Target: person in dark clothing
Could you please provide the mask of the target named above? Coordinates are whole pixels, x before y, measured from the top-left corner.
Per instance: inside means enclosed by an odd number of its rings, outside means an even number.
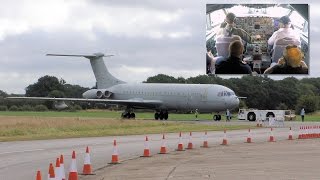
[[[246,41],[248,43],[252,43],[253,40],[249,34],[244,30],[240,28],[237,28],[235,23],[236,17],[237,16],[233,13],[228,13],[226,16],[225,21],[220,25],[221,31],[220,29],[220,33],[218,33],[218,35],[221,34],[228,35],[226,36],[236,35],[240,36],[242,40]]]
[[[244,47],[243,46],[242,42],[238,40],[231,42],[229,46],[229,54],[230,54],[227,60],[220,62],[216,67],[216,74],[251,74],[252,72],[250,66],[242,61],[242,55]]]

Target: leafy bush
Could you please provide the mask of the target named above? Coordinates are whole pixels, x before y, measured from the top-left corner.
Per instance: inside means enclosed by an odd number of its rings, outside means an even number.
[[[15,105],[14,105],[10,107],[9,110],[10,111],[18,111],[19,110],[17,106]]]
[[[35,111],[48,111],[48,108],[44,105],[36,105],[34,108]]]
[[[29,105],[23,105],[21,108],[22,111],[33,111],[33,107],[32,107]]]
[[[8,110],[7,106],[0,106],[0,111],[7,111]]]
[[[75,104],[74,109],[78,111],[83,109],[82,108],[80,105],[76,105]]]

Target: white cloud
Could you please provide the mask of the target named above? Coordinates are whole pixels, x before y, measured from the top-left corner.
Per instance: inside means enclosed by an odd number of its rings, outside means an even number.
[[[110,72],[120,79],[130,82],[141,82],[152,76],[162,73],[177,77],[181,76],[185,78],[205,73],[204,55],[205,51],[205,3],[195,0],[181,1],[124,0],[116,1],[81,0],[9,0],[1,1],[0,12],[0,51],[1,55],[0,62],[0,89],[12,93],[24,93],[24,88],[30,84],[36,82],[39,77],[49,74],[64,79],[69,83],[88,87],[92,87],[96,82],[89,63],[82,60],[44,57],[44,53],[88,53],[99,52],[117,54],[107,62]],[[317,10],[320,5],[317,1],[312,1],[310,7],[310,26],[311,76],[318,76],[320,72],[320,64],[314,59],[317,55],[317,50],[320,46],[317,42],[320,38],[318,25],[320,14]],[[223,3],[239,3],[238,0],[227,0]],[[294,3],[306,3],[301,0],[293,0]],[[266,3],[262,1],[251,1],[255,3]],[[209,3],[221,3],[213,0]],[[272,3],[277,3],[277,1],[268,1]]]

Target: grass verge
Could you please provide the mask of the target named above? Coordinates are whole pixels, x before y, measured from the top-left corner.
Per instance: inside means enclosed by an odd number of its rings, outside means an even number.
[[[63,117],[9,117],[11,116],[4,117],[3,115],[0,119],[0,141],[32,140],[43,139],[69,138],[80,137],[116,136],[126,135],[162,133],[197,131],[221,131],[224,129],[232,130],[241,129],[253,128],[251,125],[226,125],[222,123],[216,125],[190,122],[168,121],[140,120],[127,120],[104,118],[95,118]]]

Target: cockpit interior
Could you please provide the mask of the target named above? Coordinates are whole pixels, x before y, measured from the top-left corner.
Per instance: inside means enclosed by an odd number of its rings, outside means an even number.
[[[309,68],[309,8],[308,4],[207,4],[206,9],[206,49],[216,58],[227,58],[229,54],[228,49],[230,42],[229,40],[221,42],[217,40],[221,26],[224,22],[227,14],[231,12],[236,15],[235,24],[237,28],[240,28],[247,32],[252,38],[252,42],[249,43],[242,40],[244,47],[243,57],[242,58],[243,62],[249,65],[252,71],[262,75],[266,69],[278,63],[279,58],[283,57],[283,51],[287,45],[292,44],[296,45],[300,48],[304,55],[304,62]],[[300,43],[290,38],[285,38],[276,42],[273,47],[268,46],[268,40],[272,35],[276,31],[280,28],[279,23],[279,19],[283,16],[288,16],[291,21],[291,27],[300,37]],[[206,74],[215,74],[214,70],[207,57]]]

